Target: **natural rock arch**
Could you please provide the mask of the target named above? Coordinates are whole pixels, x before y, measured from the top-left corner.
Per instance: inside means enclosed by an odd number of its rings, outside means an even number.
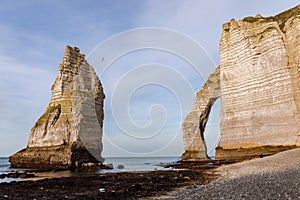
[[[220,130],[221,138],[216,151],[216,160],[240,160],[269,155],[285,150],[300,147],[300,67],[299,63],[300,57],[300,4],[298,6],[273,17],[264,18],[260,15],[253,17],[247,17],[242,20],[233,20],[223,25],[223,31],[220,43],[220,65],[207,81],[197,95],[191,112],[186,118],[183,124],[183,133],[185,152],[182,157],[183,160],[198,159],[207,159],[203,135],[211,107],[217,98],[221,97],[221,119]]]
[[[197,93],[195,101],[192,107],[192,110],[185,119],[182,129],[183,129],[183,136],[185,151],[181,158],[184,160],[199,159],[204,160],[208,159],[207,152],[207,148],[204,139],[204,133],[207,121],[208,121],[209,115],[212,107],[216,101],[220,96],[220,67],[217,67],[213,73],[208,77],[208,79],[200,91]]]

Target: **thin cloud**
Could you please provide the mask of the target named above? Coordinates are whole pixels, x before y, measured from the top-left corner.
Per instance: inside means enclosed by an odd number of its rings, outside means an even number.
[[[12,153],[11,149],[17,150],[26,146],[29,135],[30,129],[39,116],[41,115],[49,101],[51,93],[50,90],[55,74],[48,69],[33,67],[29,67],[23,64],[19,63],[11,57],[0,56],[0,72],[3,76],[0,80],[0,91],[1,101],[0,112],[2,113],[0,116],[0,138],[5,138],[0,140],[0,147],[1,145],[0,154],[5,156],[7,152]],[[13,137],[17,137],[18,142],[15,140],[9,140]],[[12,147],[6,148],[8,143]]]

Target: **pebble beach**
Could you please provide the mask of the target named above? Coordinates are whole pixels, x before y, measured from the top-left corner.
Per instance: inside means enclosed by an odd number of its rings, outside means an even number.
[[[151,198],[154,199],[181,199],[191,200],[208,199],[300,199],[300,148],[279,153],[275,155],[258,159],[227,165],[221,166],[215,169],[215,173],[219,174],[221,177],[207,185],[198,185],[191,189],[181,189],[164,196]]]

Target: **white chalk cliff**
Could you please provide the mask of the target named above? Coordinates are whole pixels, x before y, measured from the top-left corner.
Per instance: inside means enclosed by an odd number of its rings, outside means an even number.
[[[300,5],[276,16],[264,18],[260,15],[253,17],[247,17],[242,20],[233,20],[223,25],[223,31],[220,41],[220,68],[219,79],[220,91],[219,96],[207,90],[210,78],[197,95],[192,111],[186,118],[183,125],[185,147],[184,160],[193,159],[206,159],[206,152],[202,135],[212,105],[216,98],[221,98],[221,139],[215,155],[217,159],[240,159],[264,155],[268,155],[291,148],[300,147],[300,23]]]
[[[52,97],[48,106],[44,113],[35,124],[31,131],[28,143],[27,148],[11,156],[10,160],[12,167],[49,168],[64,168],[79,167],[84,163],[100,163],[104,161],[101,155],[102,145],[103,107],[103,101],[105,97],[101,83],[94,71],[93,67],[89,65],[85,59],[84,54],[81,54],[79,48],[67,46],[65,50],[65,54],[59,68],[59,73],[51,89],[52,93]]]

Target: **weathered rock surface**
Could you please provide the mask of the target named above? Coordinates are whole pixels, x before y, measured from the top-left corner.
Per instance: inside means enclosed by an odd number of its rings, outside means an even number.
[[[260,15],[237,21],[233,20],[223,25],[223,31],[220,43],[220,81],[221,113],[221,139],[215,155],[217,159],[242,159],[246,157],[252,157],[273,154],[280,151],[300,146],[300,23],[300,5],[292,9],[273,17],[264,18]],[[194,105],[192,111],[188,116],[183,124],[183,128],[185,141],[192,135],[201,135],[208,117],[202,118],[204,112],[212,107],[210,101],[214,102],[215,98],[206,93],[205,84],[196,97],[197,105],[203,105],[201,109]],[[201,155],[193,156],[193,158],[206,157],[203,148],[203,139],[197,139],[192,148],[186,142],[185,147],[186,151],[183,157],[185,159],[185,154],[195,147],[200,151]],[[194,129],[189,129],[186,124],[194,122]],[[197,124],[200,125],[197,131]]]
[[[89,65],[85,59],[84,54],[81,54],[79,48],[67,46],[64,57],[59,67],[59,73],[52,87],[52,98],[44,114],[40,117],[31,130],[27,148],[20,151],[13,155],[9,158],[12,167],[39,168],[64,168],[79,167],[84,163],[102,163],[103,159],[101,156],[102,146],[103,106],[104,93],[101,83],[94,71],[93,67]]]
[[[200,91],[197,93],[196,98],[192,107],[192,111],[188,114],[184,121],[182,126],[185,151],[181,158],[184,160],[203,160],[208,159],[206,152],[206,148],[204,140],[204,132],[211,108],[215,102],[220,96],[220,83],[219,66],[210,76]]]

